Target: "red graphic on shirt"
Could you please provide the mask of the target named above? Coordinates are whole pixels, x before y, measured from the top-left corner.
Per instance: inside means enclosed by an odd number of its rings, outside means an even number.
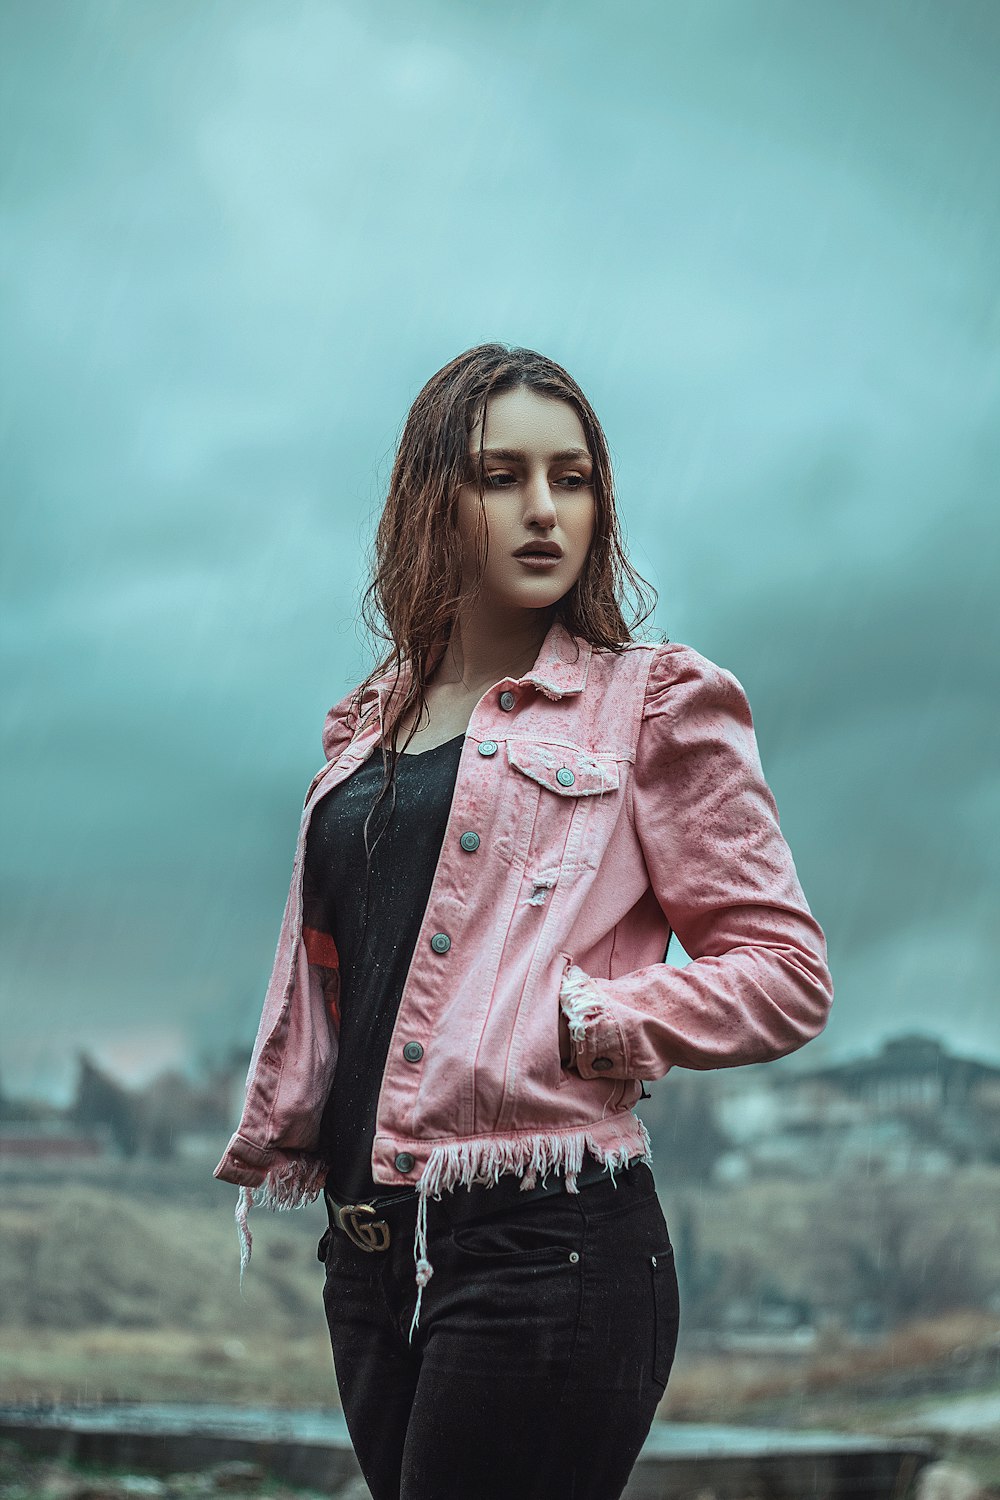
[[[309,964],[319,968],[321,983],[329,1012],[335,1028],[339,1031],[340,1021],[340,974],[339,955],[332,935],[315,928],[303,926],[302,935]]]

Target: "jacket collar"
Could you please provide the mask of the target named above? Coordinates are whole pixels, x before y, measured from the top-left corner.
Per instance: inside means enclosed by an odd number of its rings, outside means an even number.
[[[556,618],[551,624],[539,650],[534,666],[519,679],[511,679],[519,684],[530,683],[548,697],[555,700],[582,691],[586,684],[593,648],[585,638],[574,634]],[[386,709],[396,693],[404,693],[408,682],[409,666],[404,660],[398,678],[388,673],[370,685],[366,692],[361,709],[362,718],[367,719],[366,709],[379,705],[379,718],[384,719]]]
[[[533,667],[520,681],[532,683],[547,696],[555,699],[582,691],[585,687],[593,648],[585,638],[572,634],[558,619],[549,628]]]

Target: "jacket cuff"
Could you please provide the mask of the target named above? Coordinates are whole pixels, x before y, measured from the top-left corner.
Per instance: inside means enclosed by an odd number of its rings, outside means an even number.
[[[585,1078],[629,1078],[624,1036],[596,981],[575,965],[569,964],[562,977],[559,993],[560,1006],[568,1021],[573,1048],[570,1064]]]
[[[214,1170],[213,1177],[240,1186],[256,1188],[264,1181],[273,1164],[275,1154],[273,1149],[262,1148],[249,1140],[237,1131],[232,1137],[222,1158]]]
[[[323,1188],[329,1168],[325,1159],[314,1152],[274,1147],[260,1147],[236,1131],[212,1176],[251,1191],[254,1202],[277,1208],[291,1208],[315,1199]]]

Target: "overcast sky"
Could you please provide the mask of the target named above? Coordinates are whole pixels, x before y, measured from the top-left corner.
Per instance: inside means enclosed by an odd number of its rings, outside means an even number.
[[[827,933],[837,996],[826,1032],[793,1060],[804,1066],[871,1052],[901,1030],[933,1034],[958,1053],[1000,1062],[1000,806],[997,575],[1000,378],[999,8],[989,0],[702,0],[384,3],[7,0],[1,13],[3,593],[2,1086],[67,1098],[80,1043],[130,1081],[252,1039],[273,958],[305,787],[320,764],[323,715],[370,664],[357,613],[371,538],[405,412],[425,380],[457,352],[488,339],[537,348],[567,366],[587,392],[608,432],[631,559],[660,592],[654,626],[735,671],[750,696],[764,764],[809,902]]]

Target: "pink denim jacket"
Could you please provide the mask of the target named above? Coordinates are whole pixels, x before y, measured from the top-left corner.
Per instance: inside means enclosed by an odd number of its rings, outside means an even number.
[[[432,1274],[426,1247],[427,1198],[513,1172],[530,1188],[539,1174],[561,1169],[572,1192],[586,1147],[613,1170],[637,1156],[651,1161],[649,1134],[633,1110],[643,1085],[678,1067],[705,1070],[769,1061],[797,1050],[825,1027],[833,996],[824,934],[807,904],[761,767],[749,704],[738,679],[686,645],[633,643],[619,654],[596,650],[557,621],[550,628],[531,672],[495,683],[480,697],[467,728],[444,840],[401,1000],[380,1089],[371,1167],[376,1183],[418,1188],[415,1328],[423,1287]],[[308,788],[275,960],[250,1064],[242,1119],[213,1175],[240,1186],[241,1277],[251,1255],[247,1216],[251,1203],[294,1208],[319,1196],[328,1169],[316,1152],[320,1118],[336,1067],[339,1017],[336,953],[311,950],[302,927],[302,868],[307,827],[315,804],[376,750],[393,680],[374,683],[359,706],[347,695],[328,713],[322,737],[327,762]],[[574,1052],[568,1066],[560,1061],[558,1008],[567,1016]],[[663,961],[672,929],[692,961],[682,969]]]

